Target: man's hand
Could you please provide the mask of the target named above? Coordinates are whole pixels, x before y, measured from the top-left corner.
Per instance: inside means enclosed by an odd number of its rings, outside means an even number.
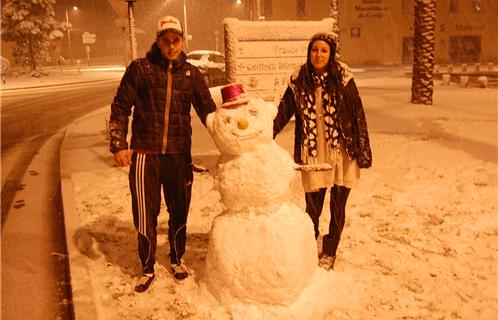
[[[121,150],[115,153],[114,154],[114,159],[116,164],[120,167],[129,166],[131,163],[131,152],[128,150]]]

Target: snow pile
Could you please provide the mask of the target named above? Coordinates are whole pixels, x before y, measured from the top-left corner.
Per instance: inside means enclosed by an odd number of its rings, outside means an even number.
[[[240,41],[271,40],[305,40],[309,41],[314,33],[319,32],[331,32],[331,27],[334,23],[334,18],[326,18],[319,21],[257,21],[241,20],[234,18],[225,18],[223,22],[230,38]]]
[[[216,112],[209,115],[207,121],[208,128],[221,154],[215,176],[222,201],[228,210],[215,218],[209,238],[205,283],[210,292],[219,300],[225,304],[255,303],[288,305],[296,301],[304,288],[308,285],[317,267],[317,250],[311,221],[304,211],[288,200],[291,183],[294,177],[293,162],[289,154],[272,139],[273,119],[276,115],[277,110],[275,106],[260,99],[250,99],[248,104],[234,109],[218,108]]]

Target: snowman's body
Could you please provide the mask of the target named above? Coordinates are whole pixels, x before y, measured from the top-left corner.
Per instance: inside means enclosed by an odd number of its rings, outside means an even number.
[[[255,150],[249,151],[234,157],[223,155],[218,163],[217,174],[218,188],[222,197],[222,201],[227,209],[236,212],[245,210],[252,207],[261,207],[285,201],[285,197],[289,190],[289,184],[292,180],[294,175],[293,168],[293,162],[288,153],[277,145],[273,140],[271,143],[263,144]]]
[[[276,114],[276,107],[259,99],[251,99],[248,104],[232,109],[219,108],[216,112],[208,116],[208,128],[221,154],[215,176],[226,211],[215,218],[210,234],[205,281],[207,288],[220,300],[227,303],[240,301],[287,305],[296,300],[301,292],[308,284],[315,271],[317,262],[317,251],[312,222],[304,211],[288,200],[290,186],[294,176],[293,161],[289,153],[275,143],[272,137],[273,119]]]

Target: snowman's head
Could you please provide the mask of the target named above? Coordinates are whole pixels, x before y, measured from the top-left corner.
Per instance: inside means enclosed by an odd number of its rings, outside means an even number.
[[[273,139],[273,120],[277,113],[277,107],[273,104],[258,98],[243,98],[241,103],[237,105],[231,104],[223,104],[214,112],[208,115],[207,120],[207,127],[221,153],[226,154],[240,155],[245,152],[251,151],[256,149],[262,145],[271,143]]]

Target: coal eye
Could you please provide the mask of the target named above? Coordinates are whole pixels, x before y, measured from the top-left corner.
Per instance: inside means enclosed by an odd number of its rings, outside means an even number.
[[[257,116],[258,114],[258,113],[257,109],[249,109],[249,113],[253,116]]]

